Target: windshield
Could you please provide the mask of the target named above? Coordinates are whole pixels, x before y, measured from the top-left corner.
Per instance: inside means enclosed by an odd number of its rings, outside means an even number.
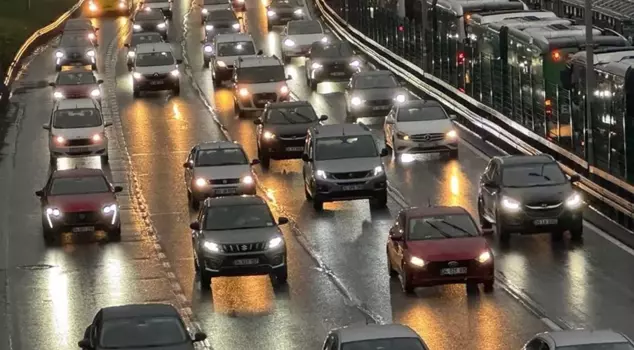
[[[345,343],[342,344],[342,350],[392,350],[390,349],[398,350],[402,349],[413,350],[427,350],[420,340],[415,338],[393,338],[389,339],[377,339],[367,340]]]
[[[175,64],[174,58],[171,52],[153,52],[151,53],[142,53],[137,55],[136,60],[136,66],[140,67],[151,66],[161,66]]]
[[[134,21],[162,21],[164,20],[164,16],[161,12],[157,10],[158,11],[146,11],[138,12],[134,19],[136,20]]]
[[[147,34],[136,34],[132,36],[131,45],[131,46],[135,46],[139,44],[146,43],[159,43],[163,41],[161,35],[156,33],[151,33]]]
[[[413,218],[409,219],[408,232],[408,240],[429,240],[449,238],[453,238],[474,237],[479,235],[477,228],[469,215],[465,214],[453,214],[449,215],[441,215]]]
[[[102,125],[101,117],[97,109],[81,108],[83,109],[63,110],[59,110],[55,112],[53,119],[53,128],[58,129],[83,128],[97,127]]]
[[[507,166],[503,168],[502,181],[504,186],[511,187],[527,187],[538,186],[559,185],[567,182],[565,175],[556,163],[545,163],[541,164],[526,164],[511,166]]]
[[[315,111],[311,105],[306,105],[304,106],[297,106],[271,109],[266,118],[266,123],[273,124],[287,124],[310,123],[314,123],[318,121],[318,118]]]
[[[116,319],[109,321],[104,321],[99,342],[101,347],[109,349],[128,348],[144,348],[166,346],[180,344],[189,341],[187,332],[180,320],[174,317],[165,317],[143,318],[128,318]]]
[[[80,35],[75,34],[71,35],[62,35],[59,47],[80,46],[92,46],[92,42],[91,41],[88,37],[87,35]]]
[[[315,45],[311,51],[311,57],[316,58],[326,58],[349,57],[355,55],[349,43],[341,43],[322,45],[324,44]]]
[[[219,11],[212,11],[209,15],[209,19],[210,23],[219,22],[235,21],[237,23],[238,20],[233,11],[229,10],[221,10]]]
[[[356,89],[366,89],[389,88],[394,88],[399,86],[397,80],[391,75],[384,74],[378,75],[372,74],[374,75],[358,75],[355,80],[354,87]]]
[[[94,74],[90,72],[82,72],[80,73],[63,73],[59,75],[57,82],[58,85],[69,85],[90,84],[96,84],[96,80]]]
[[[78,20],[72,21],[74,20],[68,20],[64,27],[64,30],[83,30],[83,29],[87,30],[91,30],[93,29],[92,25],[90,21]]]
[[[315,152],[316,156],[316,160],[327,160],[353,158],[374,157],[378,157],[377,147],[373,137],[369,135],[365,136],[351,137],[340,137],[317,139],[316,148]]]
[[[266,204],[252,204],[248,205],[238,205],[218,207],[209,207],[206,213],[203,230],[227,230],[252,228],[271,227],[275,226],[274,220]]]
[[[323,33],[322,28],[318,21],[300,21],[296,22],[292,22],[288,24],[288,35],[299,34],[316,34]]]
[[[230,148],[226,149],[221,149],[199,150],[196,155],[195,166],[214,166],[237,165],[243,165],[248,164],[247,158],[242,149],[238,148]]]
[[[630,344],[626,343],[612,343],[608,344],[589,344],[585,345],[565,346],[555,348],[558,350],[634,350],[634,346]]]
[[[444,119],[449,119],[442,108],[438,106],[432,107],[403,107],[399,109],[397,120],[402,122],[421,121],[442,120]]]
[[[64,195],[68,195],[89,194],[111,192],[108,184],[103,176],[86,176],[84,177],[62,177],[53,179],[51,185],[50,192],[49,194],[53,196]]]
[[[237,73],[239,82],[248,84],[259,83],[263,83],[285,81],[285,75],[284,66],[280,65],[279,66],[270,66],[250,67],[240,68]]]
[[[217,44],[218,48],[218,56],[231,56],[252,55],[256,54],[254,43],[250,41],[240,41],[242,42],[219,43]]]

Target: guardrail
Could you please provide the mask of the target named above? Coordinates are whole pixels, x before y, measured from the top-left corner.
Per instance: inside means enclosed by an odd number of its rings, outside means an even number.
[[[585,174],[597,176],[617,186],[621,192],[631,198],[634,197],[634,186],[590,165],[586,161],[536,134],[493,109],[462,93],[457,89],[434,76],[382,46],[350,25],[342,18],[323,0],[315,0],[316,7],[325,22],[340,36],[371,57],[373,61],[390,70],[417,89],[438,100],[449,108],[459,113],[461,117],[460,122],[470,129],[476,129],[482,137],[496,143],[503,143],[504,147],[525,154],[549,153],[559,160],[564,157],[577,168],[583,169]],[[622,196],[603,187],[580,173],[581,181],[575,185],[595,199],[594,203],[600,203],[601,211],[625,227],[631,230],[634,226],[634,204]],[[577,171],[570,166],[559,161],[566,174],[571,175]],[[541,150],[534,145],[540,145]]]

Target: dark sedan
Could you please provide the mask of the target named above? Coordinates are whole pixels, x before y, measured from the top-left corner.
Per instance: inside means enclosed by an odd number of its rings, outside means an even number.
[[[407,91],[400,84],[392,73],[388,71],[363,71],[353,75],[345,91],[346,107],[346,121],[353,122],[358,118],[367,117],[385,117],[395,103],[404,103],[407,99]]]
[[[217,34],[224,34],[241,33],[241,26],[240,21],[243,17],[238,17],[232,10],[227,9],[223,10],[210,11],[204,27],[206,40],[208,41]]]
[[[90,66],[92,70],[97,70],[96,63],[96,47],[98,46],[94,41],[90,39],[86,33],[82,32],[68,32],[61,35],[60,43],[55,48],[55,63],[56,71],[61,71],[63,66]]]
[[[100,102],[102,94],[99,85],[103,83],[103,80],[97,80],[93,72],[80,69],[73,69],[59,72],[55,82],[48,84],[55,89],[53,95],[56,100],[71,98],[92,98]]]
[[[273,29],[274,26],[285,26],[289,21],[305,19],[306,15],[304,7],[304,3],[300,0],[271,0],[270,4],[266,7],[267,13],[269,31]]]
[[[312,90],[316,90],[319,83],[326,81],[349,81],[352,75],[360,71],[361,61],[355,54],[349,42],[337,41],[326,43],[320,41],[312,44],[310,51],[305,64],[307,85],[308,83]]]
[[[133,25],[133,33],[148,32],[155,32],[160,33],[164,40],[167,40],[168,34],[168,24],[167,19],[161,11],[156,9],[146,8],[145,10],[137,12],[135,16],[132,21]]]

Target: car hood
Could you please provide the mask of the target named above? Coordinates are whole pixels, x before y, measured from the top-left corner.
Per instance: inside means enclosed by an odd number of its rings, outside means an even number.
[[[249,165],[229,165],[225,166],[220,166],[198,167],[194,168],[194,178],[202,178],[210,180],[223,179],[231,179],[240,178],[246,175],[251,175],[251,169]]]
[[[407,122],[397,122],[396,127],[397,130],[406,134],[411,134],[442,133],[446,133],[453,129],[453,123],[449,120],[442,119],[444,120],[419,121]]]
[[[160,8],[164,8],[169,7],[170,3],[167,1],[163,1],[165,2],[158,2],[148,3],[144,4],[144,7],[152,8],[153,9]]]
[[[195,348],[193,344],[189,342],[183,344],[164,346],[156,347],[152,347],[151,350],[194,350]],[[117,348],[117,350],[141,350],[146,349],[148,348],[141,347],[137,347],[131,348],[133,347],[129,348]],[[98,347],[97,350],[106,350],[107,348]]]
[[[111,204],[116,203],[116,198],[114,194],[110,193],[98,193],[94,194],[67,195],[55,196],[47,196],[48,206],[59,209],[63,213],[90,211],[99,211],[105,206]]]
[[[484,252],[489,250],[485,237],[465,237],[467,238],[444,239],[440,239],[417,241],[408,241],[407,246],[409,253],[426,261],[468,260],[474,259]]]
[[[349,159],[351,158],[343,159],[327,160],[319,161],[315,161],[316,169],[322,170],[326,172],[333,173],[353,172],[370,171],[382,164],[380,157],[359,158]]]
[[[104,132],[104,126],[100,126],[98,127],[82,128],[64,129],[60,129],[52,128],[51,133],[56,136],[61,136],[67,140],[80,139],[91,138],[93,135]]]
[[[251,94],[264,93],[278,93],[282,87],[287,85],[285,80],[277,82],[256,83],[248,84],[239,84],[240,88],[243,87],[247,88]]]
[[[226,63],[224,64],[231,65],[235,65],[235,61],[237,61],[240,57],[244,58],[257,57],[257,55],[239,55],[237,56],[216,56],[216,58],[218,61],[222,61]]]
[[[541,205],[542,203],[546,203],[550,204],[559,203],[566,200],[572,193],[572,186],[568,183],[559,185],[549,186],[514,188],[508,187],[503,188],[502,194],[512,198],[524,204],[533,205]]]
[[[173,65],[157,66],[152,66],[142,67],[136,66],[134,71],[144,75],[146,75],[156,73],[161,74],[165,74],[177,69],[176,64],[171,64]]]
[[[315,42],[322,40],[325,36],[325,34],[323,33],[320,33],[316,34],[301,34],[289,35],[283,38],[281,42],[283,44],[285,40],[289,39],[293,41],[294,41],[297,46],[304,46],[311,45]]]
[[[269,227],[230,230],[212,231],[203,231],[205,240],[211,241],[218,244],[237,244],[246,243],[267,242],[273,238],[282,236],[281,232],[277,226],[274,225]]]
[[[95,84],[75,84],[71,85],[57,85],[56,88],[57,91],[69,93],[81,93],[88,92],[88,93],[95,89],[99,89],[99,85]]]
[[[302,135],[304,138],[307,134],[308,128],[313,126],[318,125],[318,121],[313,123],[309,123],[287,124],[268,124],[263,126],[263,130],[268,131],[276,135],[298,135],[296,136]]]
[[[139,20],[134,22],[135,25],[139,25],[142,27],[149,28],[147,27],[152,27],[156,26],[161,23],[165,23],[166,22],[164,20],[156,19],[153,20]]]
[[[395,98],[399,94],[407,95],[403,88],[398,88],[388,88],[366,89],[356,89],[352,91],[350,95],[354,97],[358,97],[362,100],[378,100],[391,99]]]
[[[93,50],[95,50],[94,46],[90,45],[82,45],[78,46],[69,46],[61,47],[58,49],[68,55],[69,54],[77,54],[77,53],[85,55],[88,51]]]

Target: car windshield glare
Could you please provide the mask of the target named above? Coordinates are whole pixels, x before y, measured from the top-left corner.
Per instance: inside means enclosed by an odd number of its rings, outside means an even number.
[[[88,36],[83,34],[81,35],[75,34],[70,35],[62,35],[60,42],[59,47],[63,48],[64,47],[73,47],[92,46],[92,43]]]
[[[174,58],[171,52],[153,52],[151,53],[142,53],[137,55],[136,60],[136,66],[140,67],[153,66],[162,66],[175,64]]]
[[[254,83],[264,83],[286,81],[284,67],[281,65],[275,66],[271,66],[249,67],[239,68],[237,73],[238,81],[241,83],[251,84]]]
[[[427,121],[448,119],[448,118],[444,110],[441,107],[436,106],[432,107],[402,107],[399,109],[399,113],[397,117],[397,121],[402,122]]]
[[[315,153],[317,161],[329,160],[353,158],[378,157],[377,147],[373,137],[369,135],[363,135],[365,136],[349,137],[348,136],[318,139],[316,143],[316,148]]]
[[[391,75],[360,75],[355,78],[354,87],[356,89],[368,89],[391,88],[395,88],[399,86],[397,80]]]
[[[57,83],[59,85],[71,85],[92,84],[96,84],[96,79],[93,73],[85,72],[81,72],[79,73],[61,73],[58,78]]]
[[[450,238],[455,238],[474,237],[479,235],[477,228],[471,217],[466,214],[453,214],[449,215],[441,215],[413,218],[409,219],[408,232],[408,240],[430,240]]]
[[[311,52],[311,56],[314,58],[331,58],[346,57],[350,57],[354,55],[353,51],[349,44],[344,42],[339,43],[331,44],[326,45],[318,44],[314,46]]]
[[[93,194],[94,193],[105,193],[110,191],[109,185],[103,176],[86,176],[84,177],[64,177],[54,178],[52,181],[49,194],[53,196],[66,195]]]
[[[163,41],[161,35],[157,33],[150,33],[146,34],[137,34],[132,36],[131,45],[131,46],[135,46],[139,44],[146,43],[159,43]]]
[[[249,41],[239,41],[241,42],[217,43],[217,48],[218,56],[234,56],[255,55],[256,51],[253,42]]]
[[[309,105],[304,106],[300,106],[270,109],[265,122],[269,124],[291,124],[310,123],[314,123],[318,121],[318,118],[314,109]]]
[[[503,185],[507,187],[530,187],[539,186],[560,185],[567,182],[566,178],[563,172],[556,163],[544,163],[540,164],[526,164],[503,167],[502,180]]]
[[[105,321],[102,327],[99,343],[101,348],[110,349],[133,348],[167,347],[188,342],[189,338],[186,330],[181,321],[175,317],[165,316],[167,317],[140,318],[142,317],[121,318]]]
[[[415,338],[392,338],[388,339],[375,339],[358,341],[343,343],[341,349],[344,350],[368,350],[391,349],[423,350],[427,350],[420,340]]]
[[[621,343],[591,344],[579,345],[565,346],[561,347],[557,347],[556,350],[634,350],[634,346],[628,343],[625,342]]]
[[[214,166],[237,165],[245,165],[249,163],[242,149],[238,148],[228,148],[226,149],[219,149],[199,150],[196,155],[195,164],[197,166]]]
[[[56,111],[53,117],[53,123],[52,127],[55,129],[62,129],[83,128],[98,127],[102,125],[102,120],[97,109],[82,108],[84,109],[62,110]]]
[[[319,34],[324,32],[321,26],[318,21],[302,21],[300,22],[293,22],[288,24],[288,34],[290,35],[315,34]]]
[[[250,204],[246,205],[220,206],[208,208],[205,215],[203,230],[229,230],[253,228],[271,227],[275,226],[274,220],[266,204]]]

